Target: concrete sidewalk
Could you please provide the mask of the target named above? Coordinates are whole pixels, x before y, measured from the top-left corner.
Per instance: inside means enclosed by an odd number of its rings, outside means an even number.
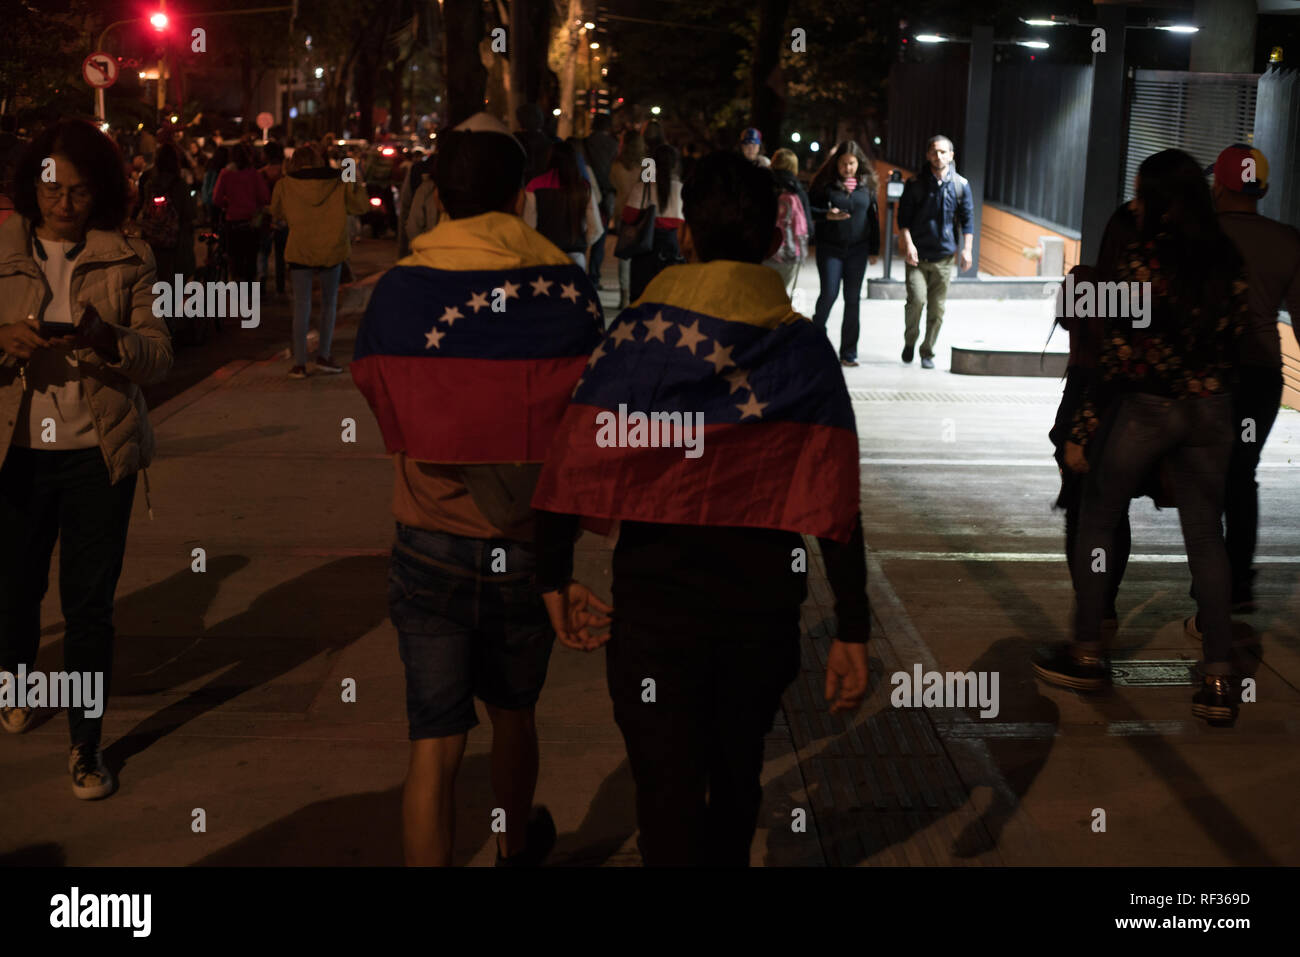
[[[852,722],[828,715],[820,698],[834,605],[815,549],[803,619],[805,664],[768,739],[764,802],[752,859],[757,864],[1296,863],[1300,844],[1288,804],[1270,799],[1300,784],[1296,757],[1300,519],[1285,504],[1300,416],[1284,412],[1266,454],[1262,549],[1270,614],[1256,619],[1270,663],[1261,673],[1261,699],[1234,731],[1209,733],[1189,722],[1186,687],[1125,687],[1105,701],[1037,687],[1023,662],[1034,641],[1060,636],[1070,607],[1058,519],[1046,509],[1055,474],[1042,445],[1061,385],[1054,381],[962,377],[900,365],[901,303],[863,302],[862,367],[846,371],[859,422],[873,611],[872,694]],[[160,454],[150,470],[154,520],[137,497],[118,602],[114,696],[106,716],[105,742],[123,787],[110,801],[79,803],[67,786],[65,718],[47,713],[27,736],[0,738],[0,864],[400,864],[400,793],[407,757],[403,672],[386,606],[392,470],[370,411],[347,375],[289,381],[287,358],[240,359],[154,411]],[[603,651],[585,655],[557,646],[538,713],[543,758],[537,800],[551,807],[561,834],[553,864],[636,865],[633,787],[605,686]],[[1158,630],[1185,606],[1184,568],[1137,557],[1124,590],[1122,642],[1130,658],[1152,643],[1167,671],[1194,657],[1179,636]],[[903,710],[890,706],[890,675],[916,666],[1001,671],[1004,701],[1000,718],[984,722],[967,710]],[[471,734],[459,784],[458,863],[492,863],[487,723]],[[1149,518],[1134,505],[1135,553],[1178,553],[1176,517]],[[587,535],[579,543],[577,575],[608,597],[609,551],[604,541]],[[62,656],[56,568],[44,606],[41,668],[58,669]],[[349,357],[365,283],[345,297],[335,357]],[[954,325],[997,321],[996,303],[963,303],[948,313]],[[1115,817],[1113,840],[1089,831],[1089,813],[1100,805]],[[357,682],[356,704],[340,700],[344,679]],[[206,550],[206,573],[191,570],[195,548]],[[356,421],[356,443],[342,441],[346,419]],[[798,809],[808,810],[806,832],[791,828]],[[206,816],[206,832],[191,829],[197,808]]]

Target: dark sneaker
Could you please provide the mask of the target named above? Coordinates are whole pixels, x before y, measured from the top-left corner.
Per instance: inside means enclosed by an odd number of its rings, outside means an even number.
[[[908,345],[903,348],[901,359],[905,364],[909,364],[913,361],[914,355],[914,346]]]
[[[0,725],[7,733],[20,734],[28,730],[34,717],[34,708],[16,707],[0,707]]]
[[[331,357],[325,356],[317,356],[313,364],[316,371],[327,374],[339,374],[344,371],[343,367],[333,361]]]
[[[524,850],[509,857],[503,857],[498,849],[495,866],[500,867],[539,867],[555,846],[557,833],[553,819],[548,809],[540,805],[533,808],[526,827],[526,845]]]
[[[922,357],[921,362],[921,367],[924,369],[934,369],[935,367],[934,362],[932,358]]]
[[[303,365],[295,365],[288,371],[288,376],[293,379],[302,379],[307,377],[307,368]]]
[[[1051,684],[1079,691],[1096,691],[1104,689],[1111,681],[1111,671],[1109,660],[1101,656],[1077,652],[1070,644],[1061,643],[1040,651],[1033,663],[1033,669],[1037,677]]]
[[[68,766],[72,779],[73,793],[79,798],[85,800],[101,799],[112,794],[116,788],[116,779],[104,764],[102,752],[97,745],[87,744],[79,746],[74,746],[70,753]]]
[[[1232,727],[1238,715],[1238,704],[1233,680],[1224,676],[1206,675],[1203,679],[1202,686],[1193,697],[1192,712],[1194,716],[1206,720],[1212,727]]]

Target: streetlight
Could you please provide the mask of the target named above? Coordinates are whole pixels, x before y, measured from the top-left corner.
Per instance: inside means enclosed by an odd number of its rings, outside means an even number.
[[[914,37],[918,42],[927,43],[937,43],[946,42],[948,38],[939,35],[931,34],[919,34]]]
[[[586,30],[591,31],[595,31],[595,24],[591,22],[585,22],[583,25]]]
[[[650,111],[653,115],[658,116],[661,112],[661,107],[657,106],[653,106]]]
[[[795,143],[799,143],[801,139],[800,133],[794,131],[791,135],[791,140]]]
[[[1199,28],[1193,25],[1177,24],[1171,25],[1158,25],[1154,28],[1164,31],[1185,34],[1193,34],[1199,32]]]
[[[813,141],[809,147],[810,151],[815,153],[820,151],[820,146],[817,141]]]
[[[169,23],[169,19],[165,12],[159,11],[152,14],[149,18],[150,23],[157,32],[162,32],[166,30]]]

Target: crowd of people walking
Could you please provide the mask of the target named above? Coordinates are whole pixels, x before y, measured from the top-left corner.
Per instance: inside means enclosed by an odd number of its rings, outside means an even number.
[[[745,130],[737,147],[706,154],[673,145],[655,120],[614,132],[603,118],[586,138],[554,138],[534,106],[521,108],[516,132],[484,113],[440,134],[436,155],[384,171],[404,199],[398,234],[408,253],[378,281],[361,324],[351,370],[393,454],[394,545],[387,593],[406,675],[411,760],[402,803],[407,863],[451,861],[456,778],[479,697],[493,722],[493,789],[511,824],[498,838],[499,865],[538,865],[556,840],[549,813],[532,805],[539,759],[535,714],[554,641],[584,652],[605,646],[608,687],[633,772],[642,856],[650,865],[747,864],[757,821],[764,736],[799,665],[799,610],[808,586],[790,563],[808,535],[819,539],[840,622],[826,661],[830,709],[852,712],[867,693],[870,626],[856,428],[842,370],[858,365],[861,286],[891,236],[873,158],[852,138],[837,143],[814,172],[783,148],[767,159],[758,130]],[[194,233],[203,223],[223,228],[234,280],[269,278],[293,293],[291,377],[345,371],[332,355],[337,296],[357,217],[375,208],[363,181],[343,177],[333,143],[236,143],[203,153],[163,135],[137,170],[94,125],[65,120],[34,138],[14,168],[14,213],[0,227],[0,418],[14,426],[0,437],[0,670],[33,666],[52,547],[59,540],[67,668],[111,674],[114,601],[137,474],[150,464],[154,444],[140,387],[166,375],[174,357],[168,328],[150,309],[153,279],[194,272]],[[1255,472],[1281,399],[1278,307],[1300,310],[1300,232],[1257,214],[1268,180],[1267,157],[1240,143],[1221,154],[1212,181],[1187,153],[1166,149],[1141,163],[1134,200],[1113,215],[1096,263],[1075,268],[1075,281],[1151,284],[1152,310],[1146,326],[1103,315],[1069,320],[1070,366],[1051,438],[1061,469],[1068,566],[1076,595],[1072,640],[1034,660],[1040,679],[1086,692],[1106,686],[1130,541],[1129,501],[1147,492],[1179,510],[1196,608],[1183,625],[1204,647],[1191,713],[1216,725],[1237,720],[1230,616],[1255,608],[1253,557],[1260,523]],[[906,184],[898,207],[898,249],[906,264],[903,362],[932,367],[953,268],[971,268],[974,196],[954,166],[954,143],[938,134],[926,144],[928,166]],[[612,448],[592,432],[591,417],[658,406],[696,410],[715,450],[702,466],[677,446]],[[117,785],[99,750],[102,720],[69,708],[71,781],[79,798],[106,797]],[[573,545],[580,526],[607,531],[617,521],[612,608],[573,576]],[[619,259],[619,314],[606,321],[599,295],[606,248]],[[797,316],[790,298],[811,255],[820,289],[812,317]],[[506,304],[490,335],[475,334],[477,313],[495,296]],[[307,355],[313,285],[320,287],[319,350]],[[4,730],[24,731],[31,709],[1,707]],[[838,357],[824,331],[843,297]],[[56,179],[41,176],[43,159],[54,159]]]

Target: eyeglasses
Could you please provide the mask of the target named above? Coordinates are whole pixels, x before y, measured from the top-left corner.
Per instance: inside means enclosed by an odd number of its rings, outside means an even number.
[[[57,183],[42,182],[38,184],[42,197],[57,202],[62,200],[65,192],[73,204],[77,206],[84,206],[92,201],[93,195],[90,189],[84,186],[76,186],[67,188]]]

